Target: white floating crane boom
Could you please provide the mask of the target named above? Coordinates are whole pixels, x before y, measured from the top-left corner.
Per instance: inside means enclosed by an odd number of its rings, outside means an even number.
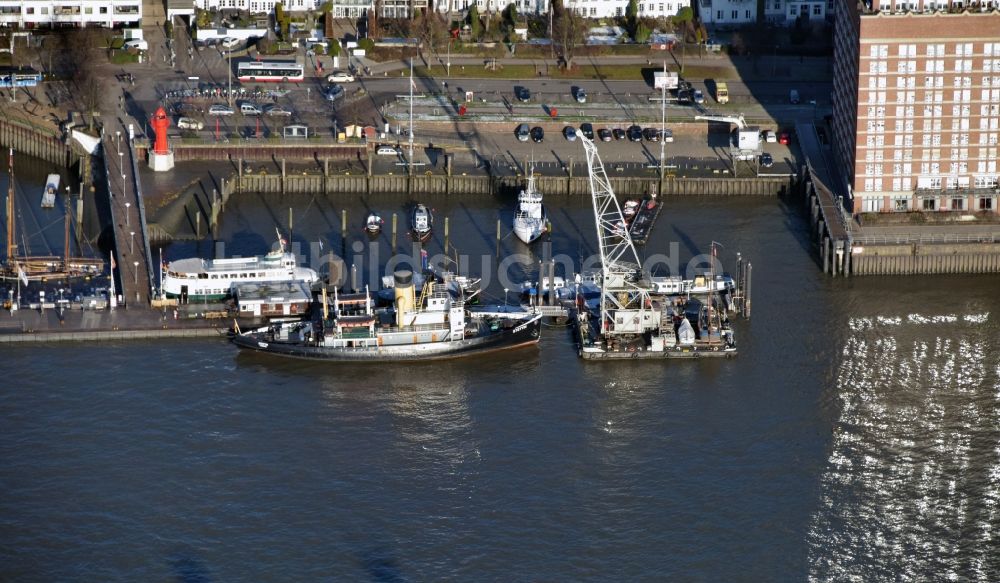
[[[601,261],[601,318],[600,329],[603,334],[634,334],[644,332],[653,320],[648,291],[641,282],[641,265],[636,250],[630,237],[619,205],[594,143],[577,130],[577,136],[585,149],[588,168],[588,174]]]
[[[747,125],[742,114],[733,116],[731,115],[701,115],[695,116],[696,120],[714,121],[717,122],[728,123],[736,125],[738,129],[746,129]]]

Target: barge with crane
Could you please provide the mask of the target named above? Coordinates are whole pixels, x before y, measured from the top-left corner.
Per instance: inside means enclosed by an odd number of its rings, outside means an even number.
[[[740,260],[736,279],[716,273],[715,266],[718,260],[717,244],[713,242],[711,267],[707,273],[698,274],[690,281],[678,278],[655,278],[643,272],[635,245],[628,233],[622,234],[623,214],[594,143],[578,132],[577,137],[585,148],[601,264],[595,283],[599,291],[596,301],[584,301],[579,295],[576,302],[578,346],[579,355],[586,360],[687,358],[714,357],[731,358],[737,355],[736,339],[729,314],[735,312],[749,318],[749,282],[751,265]]]

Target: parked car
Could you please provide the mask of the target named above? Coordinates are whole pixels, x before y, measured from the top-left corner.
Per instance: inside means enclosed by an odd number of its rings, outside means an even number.
[[[614,128],[612,132],[613,138],[616,140],[620,140],[626,138],[626,133],[624,129],[620,128]]]
[[[584,104],[587,100],[587,96],[586,92],[582,89],[577,89],[575,95],[575,100],[579,103]]]
[[[564,136],[567,141],[575,141],[577,136],[576,135],[577,129],[571,126],[566,126],[563,131]]]
[[[225,116],[232,115],[235,113],[233,109],[226,105],[220,104],[215,104],[210,107],[208,111],[209,115]]]
[[[694,90],[693,97],[694,103],[699,104],[704,104],[704,96],[702,90]]]
[[[250,103],[241,103],[240,106],[240,113],[245,116],[257,116],[262,113],[260,109],[257,105]]]
[[[778,142],[783,145],[789,145],[790,143],[790,134],[787,132],[782,132],[778,138]]]
[[[381,145],[377,147],[376,152],[377,155],[398,155],[398,152],[395,146],[387,145]]]
[[[760,158],[760,163],[763,167],[767,168],[771,168],[773,165],[773,156],[769,153],[763,153]]]
[[[287,117],[292,115],[292,112],[281,107],[277,105],[272,105],[265,107],[264,112],[266,115],[274,117],[281,116]]]
[[[531,98],[531,94],[529,89],[525,87],[520,87],[515,89],[515,94],[518,100],[522,102],[528,102]]]
[[[662,138],[664,142],[669,143],[673,143],[674,139],[673,133],[671,128],[667,128],[662,131]]]
[[[343,97],[345,93],[343,86],[337,85],[332,85],[325,91],[324,95],[327,100],[332,102],[337,100]]]
[[[123,45],[124,49],[148,50],[148,45],[147,41],[140,39],[130,39],[125,41]]]
[[[515,134],[518,140],[522,142],[526,142],[529,140],[530,132],[529,126],[526,124],[521,124],[516,127]]]
[[[638,142],[642,140],[643,135],[642,128],[637,125],[633,125],[628,128],[627,132],[627,136],[630,141],[634,142]]]
[[[199,113],[203,111],[199,106],[193,103],[183,102],[175,103],[173,108],[175,113],[179,114],[192,113]]]
[[[347,72],[336,70],[327,76],[327,83],[350,82],[355,82],[355,77]]]
[[[544,131],[542,127],[537,126],[532,129],[530,134],[532,139],[535,143],[539,143],[543,142],[544,136]]]
[[[180,117],[177,121],[177,127],[180,129],[186,129],[199,130],[203,129],[204,125],[201,121],[192,118],[186,117]]]
[[[606,128],[602,128],[598,130],[597,134],[600,140],[604,142],[608,142],[612,141],[612,131]]]
[[[642,130],[642,134],[643,138],[647,141],[654,142],[658,142],[660,138],[659,130],[655,128],[646,128]]]
[[[226,37],[221,40],[221,45],[225,48],[230,49],[235,47],[240,44],[240,40],[236,38],[232,37]]]
[[[594,138],[594,132],[592,124],[590,122],[581,124],[580,129],[582,134],[588,139],[593,140]]]
[[[777,137],[774,131],[770,130],[764,131],[764,141],[767,143],[777,143]]]

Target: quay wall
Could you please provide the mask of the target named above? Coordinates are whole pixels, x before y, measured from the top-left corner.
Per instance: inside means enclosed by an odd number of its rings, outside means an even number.
[[[373,175],[262,175],[244,174],[235,177],[224,196],[237,192],[293,194],[406,194],[481,195],[514,194],[523,187],[523,178],[514,176],[462,175]],[[789,193],[794,187],[794,181],[787,178],[681,178],[667,177],[662,182],[654,177],[611,177],[610,181],[615,193],[624,196],[641,196],[646,194],[697,196],[702,195],[725,196],[774,196]],[[542,176],[536,178],[538,189],[548,194],[590,196],[589,180],[585,177],[562,177]]]
[[[113,342],[129,340],[206,337],[219,338],[224,335],[219,329],[202,327],[184,328],[123,330],[87,330],[65,331],[47,331],[0,334],[0,344],[23,343],[45,343],[71,341],[90,342]]]
[[[851,261],[854,275],[891,275],[1000,273],[1000,242],[990,243],[939,244],[934,243],[924,244],[919,243],[854,246]]]
[[[16,152],[34,157],[60,166],[69,167],[78,161],[71,148],[64,144],[60,138],[49,130],[31,125],[30,123],[8,118],[0,118],[0,148],[13,148]]]

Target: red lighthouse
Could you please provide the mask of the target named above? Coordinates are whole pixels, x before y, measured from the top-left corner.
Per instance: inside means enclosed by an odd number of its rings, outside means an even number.
[[[170,122],[166,112],[163,107],[159,107],[150,119],[150,124],[155,134],[155,141],[153,146],[153,150],[149,153],[148,162],[151,169],[158,172],[171,170],[174,166],[174,157],[173,153],[169,148],[167,138],[167,132]]]
[[[156,135],[153,151],[157,154],[167,154],[169,151],[167,140],[167,132],[170,122],[166,112],[162,106],[155,111],[150,123]]]

